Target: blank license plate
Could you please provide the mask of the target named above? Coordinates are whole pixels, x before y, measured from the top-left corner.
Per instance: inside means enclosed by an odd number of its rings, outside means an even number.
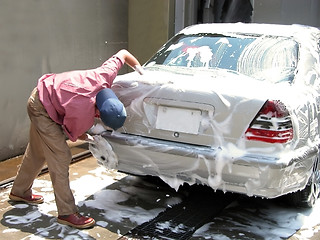
[[[199,127],[201,118],[201,111],[197,110],[186,109],[170,107],[160,106],[159,105],[158,112],[156,123],[156,128],[158,129],[172,131],[177,132],[181,132],[193,134],[198,134]]]

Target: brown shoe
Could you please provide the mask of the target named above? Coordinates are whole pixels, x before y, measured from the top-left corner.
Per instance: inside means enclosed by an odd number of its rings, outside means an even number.
[[[9,195],[9,199],[13,201],[22,202],[24,202],[34,204],[40,204],[44,202],[44,200],[43,196],[39,195],[32,194],[31,196],[27,197],[20,197],[15,195],[11,193]]]
[[[68,215],[59,215],[57,221],[61,224],[68,225],[73,227],[82,229],[91,227],[95,224],[95,220],[92,218],[83,216],[77,212],[76,213]]]

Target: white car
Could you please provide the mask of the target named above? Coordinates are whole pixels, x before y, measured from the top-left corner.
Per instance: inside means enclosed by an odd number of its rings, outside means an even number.
[[[320,80],[319,47],[320,31],[316,28],[298,25],[234,24],[220,24],[204,24],[187,27],[166,43],[144,66],[144,76],[134,72],[117,77],[112,88],[119,98],[124,104],[128,115],[124,126],[116,132],[106,131],[101,134],[100,143],[89,146],[91,151],[101,164],[107,164],[111,158],[117,161],[116,167],[121,171],[131,174],[158,176],[176,190],[183,184],[203,184],[220,190],[270,198],[286,195],[292,205],[306,207],[312,207],[319,195],[319,122]]]

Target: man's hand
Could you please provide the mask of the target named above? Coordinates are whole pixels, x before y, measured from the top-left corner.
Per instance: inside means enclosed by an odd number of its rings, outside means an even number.
[[[87,141],[93,143],[94,142],[94,138],[89,134],[85,133],[78,137],[79,140]]]
[[[142,75],[143,74],[143,70],[140,63],[139,62],[131,53],[124,49],[121,50],[114,55],[118,57],[118,58],[123,59],[125,63],[140,74]],[[138,71],[137,69],[138,67]],[[142,68],[142,72],[141,70]]]
[[[136,65],[133,67],[135,68],[133,69],[141,75],[145,74],[144,73],[144,71],[141,65]]]
[[[95,142],[94,141],[94,137],[89,134],[86,134],[87,136],[85,140],[86,141],[90,142],[91,143]]]

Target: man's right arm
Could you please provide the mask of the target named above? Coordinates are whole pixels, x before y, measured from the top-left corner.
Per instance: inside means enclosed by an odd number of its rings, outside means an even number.
[[[114,55],[121,59],[129,66],[136,71],[141,75],[143,74],[141,64],[139,62],[131,53],[124,49],[123,49]]]

